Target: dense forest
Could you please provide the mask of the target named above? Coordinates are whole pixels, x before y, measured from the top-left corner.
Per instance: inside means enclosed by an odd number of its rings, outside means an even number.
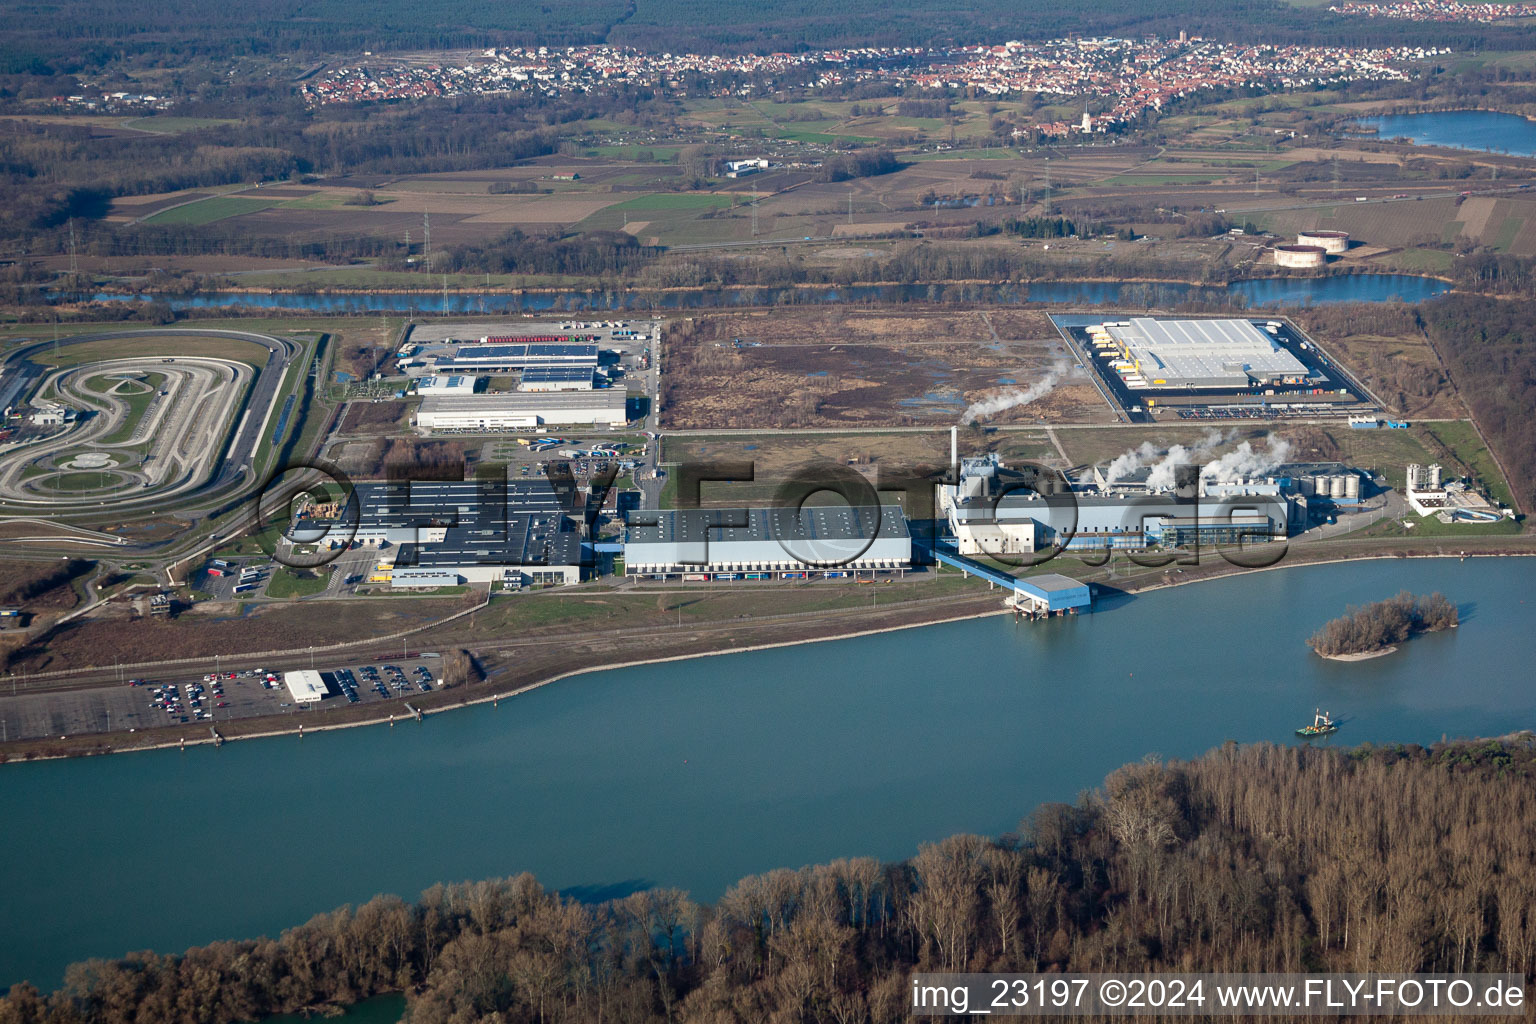
[[[461,1022],[829,1022],[877,1024],[904,1020],[911,971],[1482,971],[1530,974],[1536,967],[1536,743],[1528,733],[1497,742],[1341,750],[1228,745],[1188,763],[1146,761],[1119,769],[1079,803],[1042,805],[1006,837],[952,836],[895,865],[862,858],[744,878],[710,907],[666,888],[590,905],[546,891],[531,877],[432,887],[415,904],[384,896],[322,915],[273,939],[220,942],[179,955],[144,953],[74,965],[62,990],[47,996],[22,983],[0,1001],[0,1024],[225,1024],[392,991],[406,991],[413,1024]]]
[[[1090,4],[1063,4],[1042,0],[937,0],[893,7],[878,0],[775,0],[751,4],[724,4],[703,0],[571,0],[558,4],[509,4],[486,0],[416,4],[387,0],[359,18],[357,6],[337,0],[267,0],[223,5],[184,0],[145,5],[116,0],[27,3],[10,0],[3,5],[7,27],[0,72],[46,69],[83,70],[129,56],[173,64],[197,57],[304,56],[326,53],[473,48],[497,45],[611,43],[672,52],[771,52],[854,46],[958,44],[1080,35],[1176,35],[1182,29],[1212,38],[1353,45],[1401,42],[1451,46],[1456,49],[1530,49],[1534,34],[1526,27],[1426,24],[1333,16],[1319,9],[1272,0],[1233,0],[1217,5],[1191,0],[1097,0]]]
[[[1536,507],[1536,384],[1536,300],[1497,300],[1474,295],[1450,294],[1423,305],[1421,314],[1429,337],[1485,437],[1504,467],[1517,499],[1526,511]]]
[[[1327,623],[1309,638],[1308,643],[1319,655],[1330,656],[1371,653],[1388,649],[1418,633],[1438,631],[1456,626],[1460,620],[1456,606],[1442,594],[1437,592],[1421,598],[1404,591],[1392,598],[1347,610],[1346,614]]]

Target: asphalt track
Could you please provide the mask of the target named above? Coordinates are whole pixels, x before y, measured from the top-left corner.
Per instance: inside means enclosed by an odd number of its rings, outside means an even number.
[[[182,502],[222,490],[252,472],[251,462],[274,410],[283,378],[293,359],[302,351],[300,346],[283,338],[251,332],[215,329],[156,328],[92,333],[36,343],[11,351],[0,365],[5,379],[25,378],[29,385],[48,371],[30,358],[53,347],[145,337],[227,338],[256,344],[268,350],[267,363],[258,368],[235,433],[224,455],[206,482],[186,489],[178,488],[177,499]],[[162,500],[167,495],[155,489],[108,502],[92,500],[90,511],[99,511],[105,503],[115,510],[139,506]],[[170,352],[159,358],[197,360],[196,351]],[[30,461],[30,453],[20,448],[19,453]],[[68,498],[54,503],[56,508]]]

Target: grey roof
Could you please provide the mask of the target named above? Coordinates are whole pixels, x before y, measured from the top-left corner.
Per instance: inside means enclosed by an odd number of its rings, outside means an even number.
[[[1022,582],[1029,584],[1046,593],[1068,592],[1086,588],[1087,584],[1060,574],[1049,573],[1025,578]]]
[[[450,360],[457,362],[468,361],[490,361],[499,363],[534,362],[598,362],[599,354],[598,345],[592,344],[543,343],[497,344],[476,344],[459,345]]]
[[[638,510],[627,513],[626,544],[782,540],[819,540],[830,541],[909,537],[906,520],[899,506],[832,506],[800,508],[708,509],[659,511]]]
[[[591,409],[605,411],[623,409],[628,396],[624,389],[615,388],[588,391],[523,393],[457,394],[429,395],[423,399],[418,414],[465,413],[483,412],[536,414],[544,409]]]
[[[590,383],[594,373],[593,366],[554,365],[530,367],[523,372],[521,378],[523,383],[578,382],[583,381]]]
[[[1172,382],[1246,377],[1251,372],[1259,376],[1304,376],[1309,372],[1304,364],[1265,332],[1246,319],[1215,320],[1207,319],[1173,320],[1143,317],[1130,319],[1130,327],[1108,325],[1109,334],[1126,347],[1145,379],[1164,378]]]
[[[565,505],[547,477],[530,480],[396,481],[355,485],[359,529],[398,529],[445,527],[442,543],[405,543],[400,546],[395,565],[428,568],[475,564],[527,565],[532,564],[576,565],[581,563],[580,532],[564,512]],[[308,520],[300,522],[295,530],[320,534],[336,523]]]

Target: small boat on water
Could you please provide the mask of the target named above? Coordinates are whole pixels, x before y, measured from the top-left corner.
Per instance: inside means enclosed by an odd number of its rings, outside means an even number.
[[[1337,731],[1339,727],[1332,719],[1330,714],[1316,708],[1313,724],[1296,729],[1296,735],[1306,738],[1310,738],[1329,735]]]

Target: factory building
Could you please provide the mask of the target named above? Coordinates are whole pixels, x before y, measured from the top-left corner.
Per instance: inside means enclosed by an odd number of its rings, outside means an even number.
[[[562,366],[558,367],[534,367],[523,371],[518,387],[519,391],[526,392],[592,391],[594,387],[594,369],[587,366]]]
[[[1278,341],[1279,324],[1269,324],[1262,330],[1251,321],[1240,319],[1203,319],[1171,320],[1143,317],[1107,323],[1086,328],[1091,343],[1131,390],[1240,390],[1258,386],[1309,384],[1313,372]]]
[[[434,375],[418,379],[416,392],[421,395],[442,395],[446,394],[459,395],[474,394],[482,378],[463,375]]]
[[[553,367],[589,367],[595,371],[599,361],[599,350],[597,344],[561,342],[501,342],[493,338],[491,343],[464,344],[442,349],[416,350],[398,360],[402,370],[412,376],[439,374],[508,374],[534,368]]]
[[[1105,491],[1093,486],[1065,487],[1060,480],[1008,468],[994,454],[962,461],[959,483],[939,487],[939,510],[959,552],[964,555],[1023,554],[1053,548],[1075,551],[1139,550],[1151,547],[1181,547],[1199,543],[1249,543],[1287,536],[1293,515],[1278,481],[1207,482],[1202,490],[1150,492],[1143,483]]]
[[[311,670],[284,672],[284,682],[295,704],[312,704],[321,702],[329,691],[319,671]]]
[[[1507,509],[1493,503],[1460,480],[1444,480],[1442,466],[1433,463],[1427,467],[1417,464],[1409,464],[1406,468],[1406,481],[1405,496],[1412,509],[1420,516],[1434,516],[1442,522],[1493,523],[1512,513]]]
[[[424,431],[482,433],[534,428],[547,425],[590,425],[613,428],[623,427],[629,421],[626,390],[611,389],[549,393],[522,393],[428,396],[416,412],[415,424]]]
[[[623,549],[626,575],[704,579],[841,577],[866,573],[905,572],[912,560],[912,541],[900,506],[827,507],[642,511],[628,512]]]
[[[354,488],[355,504],[311,508],[302,512],[288,535],[302,543],[357,545],[396,548],[389,572],[391,585],[405,588],[493,582],[513,586],[578,583],[583,561],[580,526],[566,514],[566,504],[546,478],[528,480],[406,481],[360,483]]]

